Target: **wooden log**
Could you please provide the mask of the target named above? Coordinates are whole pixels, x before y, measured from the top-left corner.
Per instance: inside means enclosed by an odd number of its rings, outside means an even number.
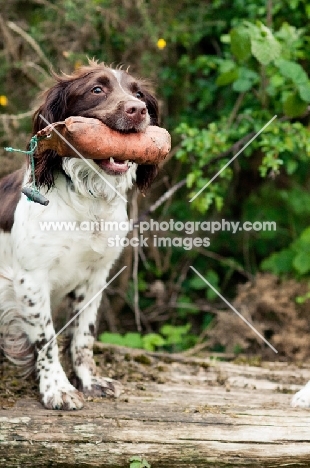
[[[289,466],[310,467],[310,410],[289,408],[290,394],[299,387],[289,382],[303,382],[310,377],[310,368],[302,369],[282,363],[264,363],[261,368],[207,360],[209,367],[195,361],[184,363],[178,361],[165,364],[163,372],[166,380],[161,384],[151,380],[152,366],[158,365],[158,358],[147,356],[155,361],[140,366],[145,377],[144,381],[123,382],[125,393],[117,400],[102,399],[88,402],[83,410],[75,412],[50,411],[45,409],[33,398],[18,399],[14,407],[0,410],[0,467],[57,467],[130,468],[130,457],[139,456],[146,459],[152,468],[248,467],[255,468]],[[126,362],[130,369],[131,350],[127,350]],[[136,362],[137,354],[134,350],[132,361]]]

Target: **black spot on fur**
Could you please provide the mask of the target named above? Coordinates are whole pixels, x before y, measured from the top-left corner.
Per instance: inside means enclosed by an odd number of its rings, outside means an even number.
[[[35,342],[35,346],[37,350],[40,350],[46,345],[47,341],[45,338],[40,339],[42,340],[38,340]],[[42,337],[42,334],[39,336]],[[44,338],[44,333],[43,336]]]
[[[22,320],[29,325],[33,327],[35,326],[35,323],[29,320],[25,317],[21,317]]]
[[[76,295],[74,290],[70,292],[69,292],[67,296],[71,299],[74,300],[76,299]]]
[[[89,330],[92,336],[96,335],[95,334],[95,329],[94,324],[89,324]]]

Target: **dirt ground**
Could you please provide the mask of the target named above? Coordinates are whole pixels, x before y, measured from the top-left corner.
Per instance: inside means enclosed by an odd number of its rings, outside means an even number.
[[[278,355],[266,345],[262,341],[248,326],[231,311],[224,310],[216,315],[216,323],[208,335],[208,344],[210,348],[218,343],[224,346],[226,352],[233,352],[238,347],[248,354],[257,355],[263,359],[272,360],[285,360],[289,362],[301,362],[310,358],[310,346],[309,342],[310,328],[309,299],[300,304],[295,299],[309,292],[309,286],[306,281],[300,282],[292,279],[288,280],[282,280],[271,274],[266,273],[256,275],[254,281],[239,286],[237,295],[233,303],[234,307],[277,349]]]

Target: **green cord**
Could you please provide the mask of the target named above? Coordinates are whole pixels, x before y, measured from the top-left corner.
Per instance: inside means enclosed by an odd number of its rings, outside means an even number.
[[[39,191],[36,186],[35,179],[35,165],[34,154],[37,148],[38,144],[39,143],[37,142],[47,137],[37,137],[36,135],[31,138],[29,145],[30,149],[26,151],[9,147],[5,147],[4,149],[9,152],[19,152],[28,155],[30,158],[31,170],[32,178],[31,199],[30,196],[27,197],[28,201],[35,201],[35,194],[40,195]],[[41,200],[38,202],[42,204]]]
[[[33,136],[30,141],[30,149],[27,151],[22,150],[13,148],[11,147],[4,147],[4,150],[10,152],[18,152],[23,153],[27,155],[33,156],[36,149],[37,149],[38,143],[42,138],[38,138],[37,136]]]

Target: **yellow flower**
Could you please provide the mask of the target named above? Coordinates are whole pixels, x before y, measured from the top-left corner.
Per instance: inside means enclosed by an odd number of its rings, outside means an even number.
[[[167,44],[165,40],[166,39],[161,38],[159,39],[158,39],[157,43],[157,47],[161,50],[165,48]]]
[[[0,106],[7,106],[8,104],[8,100],[6,96],[4,95],[0,95]]]

